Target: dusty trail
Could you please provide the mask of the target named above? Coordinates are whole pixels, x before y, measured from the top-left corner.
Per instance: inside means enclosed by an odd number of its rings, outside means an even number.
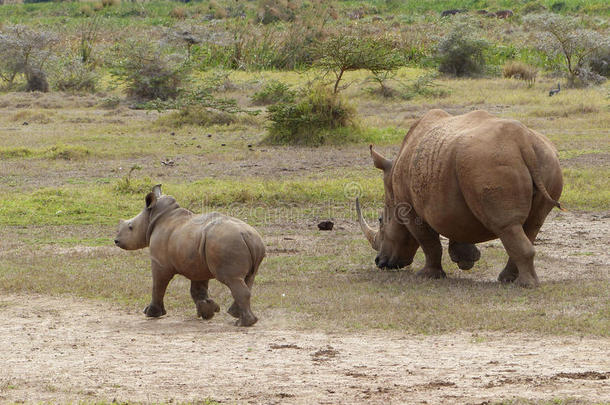
[[[540,337],[511,334],[460,334],[436,336],[410,336],[384,332],[331,334],[270,329],[263,320],[251,329],[236,328],[229,323],[229,317],[222,314],[210,322],[176,316],[147,321],[140,313],[129,313],[108,304],[77,299],[27,295],[2,297],[0,303],[3,313],[0,323],[2,366],[0,370],[0,401],[54,402],[106,400],[154,402],[159,401],[192,401],[207,398],[226,403],[476,403],[506,398],[548,399],[566,397],[610,402],[610,340],[572,337]]]

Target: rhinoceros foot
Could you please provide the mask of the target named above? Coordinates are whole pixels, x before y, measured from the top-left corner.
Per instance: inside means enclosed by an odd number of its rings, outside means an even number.
[[[437,279],[446,278],[446,273],[441,269],[443,268],[429,267],[424,267],[423,269],[419,270],[416,274],[416,276],[424,278]]]
[[[240,316],[240,311],[238,306],[234,301],[233,304],[228,308],[227,312],[232,316],[235,318],[239,318]]]
[[[197,311],[197,315],[205,319],[210,319],[214,316],[215,312],[221,311],[219,305],[212,300],[208,298],[203,300],[197,301],[196,305]]]
[[[518,271],[516,267],[512,268],[507,266],[503,270],[499,275],[497,280],[503,283],[511,283],[515,281],[517,279],[518,275]]]
[[[258,318],[252,314],[250,313],[240,317],[240,319],[235,322],[236,326],[244,326],[246,327],[254,325],[258,320]]]
[[[158,306],[153,304],[149,304],[144,310],[145,315],[148,317],[159,317],[166,314],[166,311],[163,306]]]
[[[520,274],[515,281],[515,284],[521,287],[530,288],[535,288],[539,286],[539,281],[537,277],[529,274],[525,275]]]

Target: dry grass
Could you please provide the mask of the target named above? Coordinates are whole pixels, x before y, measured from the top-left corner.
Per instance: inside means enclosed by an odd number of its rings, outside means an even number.
[[[503,77],[508,78],[514,78],[522,80],[531,85],[535,82],[537,74],[537,69],[534,67],[518,61],[510,61],[505,64],[502,71]]]
[[[483,246],[483,258],[471,272],[460,272],[446,257],[444,263],[450,277],[445,280],[420,280],[414,277],[412,270],[382,271],[373,267],[374,253],[359,234],[355,225],[350,222],[347,229],[330,233],[312,232],[309,227],[293,223],[260,226],[268,248],[268,255],[256,280],[253,297],[254,311],[286,327],[330,330],[395,329],[410,333],[433,334],[460,331],[490,331],[535,332],[545,334],[578,334],[608,336],[607,292],[608,281],[598,269],[597,278],[581,279],[576,273],[567,279],[553,268],[539,263],[539,272],[544,284],[538,290],[527,290],[498,284],[494,279],[506,260],[504,253],[493,245]],[[93,226],[45,226],[21,230],[12,236],[11,245],[3,251],[0,269],[0,290],[73,295],[116,302],[135,310],[146,305],[150,292],[149,258],[146,251],[125,252],[110,245],[114,228]],[[178,276],[170,285],[166,302],[167,311],[189,315],[193,310],[188,290],[189,281]],[[217,282],[211,282],[211,295],[225,308],[231,300],[228,290]],[[418,253],[414,267],[423,265],[423,257]],[[51,234],[65,235],[62,239],[53,238]],[[3,231],[2,238],[9,236]]]

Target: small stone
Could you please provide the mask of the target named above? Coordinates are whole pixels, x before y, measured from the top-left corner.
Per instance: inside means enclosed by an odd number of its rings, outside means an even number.
[[[224,143],[222,143],[221,146],[223,146],[223,147],[227,145]]]
[[[24,126],[26,126],[30,124],[26,121],[24,122],[23,123]]]

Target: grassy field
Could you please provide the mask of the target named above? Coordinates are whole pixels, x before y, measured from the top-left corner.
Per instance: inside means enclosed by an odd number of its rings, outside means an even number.
[[[165,192],[176,196],[181,204],[197,212],[214,209],[243,218],[261,230],[270,251],[257,278],[253,306],[261,316],[277,319],[277,324],[305,328],[340,329],[387,329],[428,334],[461,331],[503,331],[608,336],[610,321],[607,272],[602,269],[592,279],[579,279],[578,275],[543,281],[541,288],[531,291],[500,285],[491,281],[503,266],[506,255],[498,244],[485,246],[482,259],[471,273],[461,273],[445,258],[449,279],[438,281],[415,280],[412,270],[381,271],[373,267],[373,252],[356,227],[352,203],[355,196],[360,196],[371,220],[382,203],[381,175],[370,165],[366,142],[316,148],[277,147],[259,144],[265,133],[264,121],[250,125],[167,128],[156,125],[158,114],[131,110],[122,104],[110,110],[100,106],[103,96],[33,95],[16,93],[1,95],[0,132],[1,148],[0,215],[1,232],[0,290],[73,295],[121,303],[130,308],[142,308],[149,299],[150,279],[147,251],[127,253],[111,246],[117,220],[135,215],[141,208],[144,195],[152,184],[163,183]],[[516,118],[548,136],[557,146],[564,169],[566,187],[561,202],[575,212],[608,212],[609,206],[610,143],[607,132],[610,122],[607,97],[608,86],[569,91],[550,99],[544,92],[552,83],[543,79],[531,88],[505,79],[439,80],[440,85],[450,90],[450,95],[442,99],[419,97],[408,102],[384,100],[368,95],[361,71],[347,78],[356,82],[346,92],[356,105],[364,126],[385,153],[392,156],[409,124],[427,109],[440,107],[456,113],[482,107],[501,116]],[[279,78],[296,84],[305,76],[294,73],[236,73],[231,76],[244,107],[257,87],[251,82]],[[186,279],[176,278],[169,287],[167,309],[187,313],[193,312]],[[213,282],[211,296],[226,305],[230,299],[227,289]],[[330,233],[316,231],[317,220],[332,218],[339,228]],[[556,259],[538,255],[539,266],[556,266]],[[423,258],[419,252],[414,267],[421,265]],[[161,164],[174,159],[174,166]],[[405,75],[419,73],[406,70]]]
[[[315,329],[386,329],[429,334],[463,331],[506,331],[607,336],[610,329],[608,268],[579,260],[598,251],[575,243],[566,261],[542,246],[536,264],[551,277],[544,277],[542,287],[531,292],[492,282],[507,259],[499,243],[483,244],[484,256],[472,272],[458,272],[446,258],[447,281],[421,281],[412,276],[424,258],[419,252],[412,269],[382,272],[373,266],[374,253],[357,230],[353,201],[358,196],[373,224],[384,201],[381,174],[371,166],[367,145],[371,143],[388,156],[394,156],[409,126],[429,109],[442,108],[455,115],[482,108],[502,117],[516,119],[547,136],[557,146],[566,183],[560,203],[580,218],[603,218],[610,209],[610,84],[562,90],[556,97],[547,96],[559,79],[556,73],[561,57],[547,55],[532,45],[532,32],[521,21],[526,14],[545,10],[577,17],[583,26],[607,35],[610,9],[603,0],[449,1],[341,1],[320,9],[316,2],[298,2],[304,15],[281,15],[278,22],[267,25],[257,24],[264,2],[193,2],[186,4],[167,1],[135,2],[58,2],[2,5],[0,11],[2,25],[21,24],[54,32],[60,39],[59,46],[77,54],[82,48],[83,33],[98,23],[89,69],[97,70],[97,90],[89,93],[25,93],[23,80],[4,86],[0,106],[0,291],[69,295],[118,302],[130,308],[143,307],[149,298],[150,282],[147,251],[126,253],[111,245],[117,222],[138,213],[151,186],[159,183],[184,206],[196,212],[216,210],[240,217],[260,229],[270,252],[257,279],[253,305],[262,316],[277,319],[277,325]],[[439,16],[441,11],[454,8],[467,9],[478,33],[489,41],[485,74],[475,78],[435,77],[425,91],[412,91],[409,97],[384,98],[374,91],[368,70],[347,71],[341,80],[348,85],[341,93],[356,112],[349,143],[313,147],[274,146],[264,142],[270,123],[265,106],[255,105],[253,95],[276,80],[296,91],[315,80],[330,81],[331,76],[304,62],[287,71],[263,66],[283,51],[271,46],[276,39],[289,46],[291,23],[310,35],[330,36],[344,28],[360,24],[372,32],[387,32],[412,54],[395,73],[392,86],[411,88],[423,77],[435,73],[434,46],[448,31],[453,21]],[[229,46],[194,48],[199,58],[192,58],[186,86],[215,83],[213,97],[233,99],[241,111],[258,111],[257,115],[242,114],[230,125],[181,125],[173,111],[142,110],[138,101],[125,96],[128,84],[115,73],[116,45],[127,42],[124,27],[181,55],[187,51],[183,43],[175,43],[174,32],[191,30],[223,35],[232,29],[238,39],[242,21],[248,21],[258,49],[229,70],[227,56],[248,52],[248,46],[238,51]],[[534,64],[540,73],[534,84],[500,77],[501,65],[511,58]],[[186,280],[178,278],[171,284],[167,300],[170,311],[192,312]],[[496,10],[513,9],[516,16],[504,20],[476,15],[478,9]],[[337,225],[332,233],[317,232],[317,221],[332,218]],[[225,288],[214,283],[211,294],[224,304],[231,300]],[[311,10],[328,13],[328,22],[310,32],[317,22]],[[56,58],[70,58],[54,49]]]

